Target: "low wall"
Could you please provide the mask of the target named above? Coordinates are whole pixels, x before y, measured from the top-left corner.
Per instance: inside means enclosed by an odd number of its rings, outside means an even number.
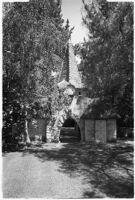
[[[116,120],[114,119],[101,120],[89,119],[81,119],[78,124],[79,124],[81,135],[81,141],[88,142],[92,142],[97,141],[95,142],[100,142],[104,143],[114,141],[116,140],[117,134]],[[37,119],[35,120],[31,120],[33,121],[29,122],[28,127],[29,135],[31,140],[39,140],[49,142],[53,142],[54,138],[55,135],[51,135],[58,131],[56,130],[55,129],[53,133],[51,130],[47,130],[47,123],[45,119]]]
[[[115,141],[117,137],[117,133],[116,120],[114,119],[101,120],[89,119],[81,119],[79,125],[80,125],[81,137],[82,137],[81,140],[84,141],[93,141],[105,143],[108,142]]]

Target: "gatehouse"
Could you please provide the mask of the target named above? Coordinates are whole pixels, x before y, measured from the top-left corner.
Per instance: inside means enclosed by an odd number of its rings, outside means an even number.
[[[29,127],[30,133],[35,132],[39,136],[40,136],[47,142],[58,142],[66,140],[66,136],[71,141],[77,141],[88,142],[93,141],[106,143],[107,142],[115,141],[117,136],[116,118],[110,115],[108,116],[103,114],[103,112],[100,113],[100,109],[96,110],[92,110],[99,104],[100,100],[99,98],[91,98],[88,96],[88,92],[83,82],[81,73],[79,70],[76,59],[74,53],[73,45],[69,42],[67,47],[68,51],[67,56],[66,65],[62,65],[59,77],[58,89],[63,91],[63,95],[65,94],[69,95],[72,99],[71,104],[67,107],[66,107],[56,114],[56,118],[54,124],[50,122],[46,122],[40,119],[37,119],[37,132],[33,131],[34,126],[30,122]],[[64,127],[68,125],[68,128]],[[32,137],[31,133],[29,137]]]

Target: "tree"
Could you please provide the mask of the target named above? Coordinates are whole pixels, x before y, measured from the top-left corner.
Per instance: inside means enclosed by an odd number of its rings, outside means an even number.
[[[44,105],[46,112],[46,116],[52,117],[51,116],[52,105],[48,106],[52,101],[52,95],[56,89],[53,84],[56,84],[56,78],[52,76],[52,71],[59,71],[58,65],[56,68],[54,54],[64,60],[66,45],[72,31],[67,31],[63,24],[64,20],[62,19],[61,12],[61,4],[59,0],[55,1],[43,0],[38,1],[32,0],[30,2],[24,3],[14,3],[9,6],[4,2],[3,29],[3,95],[4,127],[7,131],[7,126],[12,127],[13,123],[16,123],[14,112],[15,104],[18,108],[18,115],[22,115],[25,120],[25,125],[26,141],[29,142],[27,122],[29,114],[31,111],[35,102],[35,98],[39,97],[37,101],[40,101],[40,96],[46,97],[45,105]],[[4,135],[7,135],[6,130]],[[39,104],[41,109],[42,106]]]
[[[128,119],[126,124],[125,122],[125,126],[133,126],[133,116],[133,3],[110,3],[104,0],[93,0],[89,3],[87,3],[83,0],[84,10],[83,22],[87,28],[89,32],[88,37],[88,41],[85,41],[79,51],[81,55],[82,59],[81,68],[83,72],[85,83],[89,89],[90,97],[99,97],[104,100],[105,104],[109,104],[109,109],[116,113],[124,123],[126,117]]]

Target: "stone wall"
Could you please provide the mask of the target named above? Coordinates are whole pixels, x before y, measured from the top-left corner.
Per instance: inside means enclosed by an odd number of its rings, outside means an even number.
[[[117,137],[117,131],[116,120],[114,119],[109,119],[111,120],[107,120],[107,141],[115,141]]]
[[[84,142],[103,142],[101,143],[111,142],[116,140],[117,134],[116,120],[114,119],[101,120],[87,119],[82,119],[78,122],[77,122],[79,126],[81,135],[81,141]],[[67,118],[67,114],[63,111],[59,117],[59,119],[53,128],[53,130],[51,126],[47,125],[47,122],[43,119],[37,119],[30,122],[29,123],[28,128],[29,126],[29,135],[31,140],[39,140],[49,142],[59,142],[59,133],[64,122]]]
[[[117,136],[117,132],[116,121],[115,119],[106,119],[102,120],[88,119],[81,119],[79,123],[81,134],[81,141],[89,142],[93,142],[93,141],[97,142],[101,142],[104,143],[109,142],[116,141]]]
[[[95,139],[95,129],[94,131],[95,127],[95,123],[94,120],[85,120],[85,128],[84,126],[85,130],[85,141],[94,141]]]
[[[106,120],[95,120],[95,141],[97,142],[101,142],[106,143],[107,142],[107,138],[106,125]]]

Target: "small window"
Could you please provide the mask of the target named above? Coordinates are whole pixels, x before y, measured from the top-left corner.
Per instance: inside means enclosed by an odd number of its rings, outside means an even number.
[[[81,92],[79,92],[79,95],[81,95]]]

